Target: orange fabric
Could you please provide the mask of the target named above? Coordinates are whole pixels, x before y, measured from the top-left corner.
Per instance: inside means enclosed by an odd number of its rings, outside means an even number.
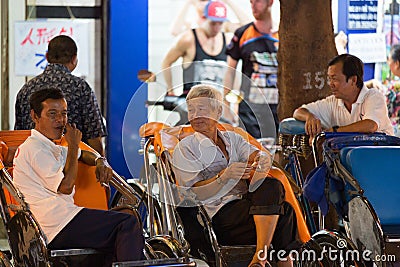
[[[74,199],[76,205],[88,208],[108,210],[108,201],[106,191],[97,181],[95,174],[95,166],[89,166],[79,161],[78,166],[78,177],[75,186],[75,194]],[[26,138],[30,136],[31,130],[15,130],[13,131],[0,131],[0,140],[4,141],[4,142],[8,148],[8,153],[3,157],[9,161],[5,161],[5,166],[12,166],[12,160],[18,146],[24,142]],[[90,147],[81,141],[80,148],[86,150],[95,151]],[[68,144],[62,139],[59,144],[66,146]],[[8,168],[9,172],[12,176],[12,168]],[[3,145],[1,154],[3,155]]]
[[[3,187],[4,194],[5,196],[5,200],[7,204],[7,205],[12,204],[18,204],[18,203],[5,187]],[[7,170],[5,170],[5,167],[2,160],[3,160],[1,153],[0,154],[0,171],[4,171],[7,172]],[[12,216],[16,213],[7,207],[9,210],[10,216]],[[5,146],[4,142],[0,141],[2,144],[2,149],[3,147],[3,143]]]
[[[293,208],[296,214],[297,224],[299,235],[300,240],[304,243],[310,240],[311,236],[306,224],[305,220],[303,216],[303,213],[295,196],[288,180],[284,173],[279,169],[277,168],[272,167],[269,172],[268,176],[273,177],[277,179],[283,184],[285,191],[285,201],[289,203]]]
[[[5,131],[0,131],[0,139],[6,144],[7,150],[3,155],[3,162],[6,167],[11,167],[13,159],[15,152],[19,145],[23,143],[26,139],[26,138],[30,136],[31,132],[30,130],[20,130],[16,131],[10,130],[3,130]]]
[[[302,211],[292,189],[287,177],[285,175],[280,169],[272,167],[269,172],[268,176],[276,178],[283,184],[286,193],[285,195],[285,199],[294,209],[296,216],[300,240],[305,243],[311,239],[311,236],[304,219]],[[178,142],[185,137],[194,133],[193,127],[186,125],[166,128],[168,127],[159,128],[160,132],[153,133],[154,137],[154,147],[158,146],[158,157],[162,151],[167,150],[171,153]],[[240,127],[234,127],[228,124],[219,124],[218,129],[222,131],[233,131],[241,136],[251,144],[262,150],[266,149],[253,137]]]
[[[17,207],[19,203],[15,200],[15,199],[9,192],[5,187],[3,187],[3,191],[4,191],[5,198],[7,205],[14,204],[15,204]],[[9,211],[11,217],[13,217],[15,214],[15,212],[11,209],[8,207],[7,208]]]
[[[0,139],[0,159],[2,163],[7,156],[8,154],[8,149],[7,145],[3,142],[1,138]],[[0,164],[3,165],[3,163]]]
[[[164,128],[169,128],[169,126],[163,123],[157,122],[148,122],[150,123],[143,124],[139,129],[139,136],[142,137],[147,137],[154,136],[154,133],[159,131]]]
[[[245,31],[239,41],[239,46],[242,47],[245,42],[251,39],[262,36],[264,34],[262,34],[255,29],[254,27],[250,26]]]
[[[78,171],[77,178],[75,184],[75,191],[74,200],[76,205],[88,208],[106,210],[108,210],[108,201],[106,192],[105,188],[100,185],[96,178],[95,172],[96,166],[90,166],[80,161],[78,163]],[[81,150],[86,150],[91,151],[97,154],[95,150],[83,142],[80,142],[79,146]],[[67,146],[67,143],[63,137],[59,145]]]

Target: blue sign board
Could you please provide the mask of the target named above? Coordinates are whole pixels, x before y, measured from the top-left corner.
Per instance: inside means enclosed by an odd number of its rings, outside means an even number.
[[[364,1],[366,0],[348,0],[348,7],[347,30],[376,30],[377,26],[378,0]]]

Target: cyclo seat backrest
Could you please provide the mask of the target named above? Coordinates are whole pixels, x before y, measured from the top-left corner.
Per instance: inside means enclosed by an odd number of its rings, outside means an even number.
[[[359,193],[347,199],[350,200],[356,196],[362,196],[366,198],[376,213],[384,230],[397,225],[397,235],[400,235],[400,217],[397,212],[400,199],[397,192],[398,185],[400,185],[398,181],[399,173],[393,164],[400,155],[400,138],[379,133],[368,134],[356,133],[351,133],[346,136],[336,136],[332,134],[325,147],[328,150],[339,151],[338,155],[340,162],[355,180],[359,186]]]
[[[400,214],[398,211],[398,203],[400,203],[400,194],[397,192],[400,187],[400,171],[394,164],[400,157],[400,147],[390,146],[383,146],[375,147],[367,146],[365,147],[357,147],[352,149],[347,153],[346,162],[351,168],[351,173],[358,181],[361,187],[364,191],[364,195],[371,204],[378,216],[383,228],[387,225],[396,225],[400,226]]]
[[[74,199],[76,204],[87,208],[92,208],[106,210],[108,209],[108,198],[105,190],[97,181],[95,174],[95,166],[89,166],[79,161],[78,166],[78,173],[76,182]],[[23,143],[30,135],[31,131],[29,130],[12,130],[8,131],[0,131],[0,140],[4,142],[3,151],[4,164],[7,168],[7,170],[12,176],[12,163],[15,152],[19,145]],[[79,145],[81,149],[86,150],[95,151],[90,147],[82,142]],[[67,143],[63,137],[57,144],[67,146]]]

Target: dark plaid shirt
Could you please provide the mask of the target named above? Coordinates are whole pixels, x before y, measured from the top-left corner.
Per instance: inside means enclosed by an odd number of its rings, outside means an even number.
[[[61,64],[48,64],[43,73],[28,81],[21,89],[18,93],[15,105],[15,117],[16,119],[14,129],[19,130],[34,129],[34,123],[30,116],[30,111],[29,98],[32,93],[42,89],[53,88],[59,88],[64,94],[68,104],[68,122],[76,124],[77,128],[82,132],[82,141],[87,142],[88,139],[105,136],[107,135],[106,127],[103,122],[101,113],[94,92],[85,80],[71,74],[67,67]]]

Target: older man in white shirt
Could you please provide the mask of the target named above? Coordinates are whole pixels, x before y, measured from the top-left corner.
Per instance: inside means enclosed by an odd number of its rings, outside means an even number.
[[[388,116],[388,112],[384,95],[374,88],[368,89],[363,82],[363,62],[358,58],[349,54],[342,54],[332,59],[328,65],[328,82],[333,94],[324,99],[304,105],[294,111],[293,117],[297,119],[305,122],[305,127],[306,133],[313,137],[322,131],[335,132],[365,132],[363,133],[382,132],[392,136],[394,131]]]

